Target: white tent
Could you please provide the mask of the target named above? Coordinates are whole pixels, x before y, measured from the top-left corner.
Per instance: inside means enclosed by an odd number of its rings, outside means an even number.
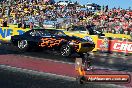
[[[67,6],[69,4],[65,2],[59,2],[58,5],[63,5]]]

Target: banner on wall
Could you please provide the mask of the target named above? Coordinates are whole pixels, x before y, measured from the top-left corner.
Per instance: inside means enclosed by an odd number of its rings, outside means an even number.
[[[16,28],[4,27],[0,27],[0,40],[4,40],[8,39],[8,37],[15,35],[20,35],[24,33],[24,32],[28,30],[26,29]]]
[[[98,39],[97,44],[97,50],[111,52],[127,53],[132,53],[132,41],[130,40],[126,40],[128,39],[124,40],[116,39],[105,38],[101,38],[103,39]]]

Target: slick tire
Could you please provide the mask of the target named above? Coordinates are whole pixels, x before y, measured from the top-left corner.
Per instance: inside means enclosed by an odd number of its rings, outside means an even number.
[[[71,56],[71,47],[66,44],[64,45],[62,45],[60,49],[60,52],[62,56],[67,57]]]
[[[27,40],[22,40],[18,41],[18,46],[17,46],[20,50],[20,51],[24,52],[29,50],[29,45]]]

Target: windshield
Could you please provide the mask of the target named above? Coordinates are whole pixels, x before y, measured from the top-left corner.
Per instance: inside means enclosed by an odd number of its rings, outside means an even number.
[[[49,31],[51,35],[55,35],[62,36],[66,36],[66,34],[62,31],[56,30],[52,31],[54,30],[50,31]]]
[[[76,36],[71,36],[75,38],[76,38],[81,41],[84,42],[88,42],[88,41],[82,38]]]
[[[83,26],[75,26],[73,30],[76,31],[86,31],[86,28]]]

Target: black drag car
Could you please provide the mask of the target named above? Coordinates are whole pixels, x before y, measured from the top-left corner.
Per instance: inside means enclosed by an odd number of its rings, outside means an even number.
[[[60,52],[62,56],[70,56],[72,54],[77,53],[81,55],[84,53],[91,51],[95,48],[95,44],[93,42],[89,42],[84,39],[77,37],[73,36],[71,37],[67,35],[62,31],[61,30],[47,29],[34,29],[30,30],[26,32],[21,35],[19,35],[11,36],[11,42],[13,45],[18,47],[21,51],[25,51],[30,50],[34,48],[35,50],[36,48],[39,49],[48,50],[52,49],[50,50],[55,50]]]

